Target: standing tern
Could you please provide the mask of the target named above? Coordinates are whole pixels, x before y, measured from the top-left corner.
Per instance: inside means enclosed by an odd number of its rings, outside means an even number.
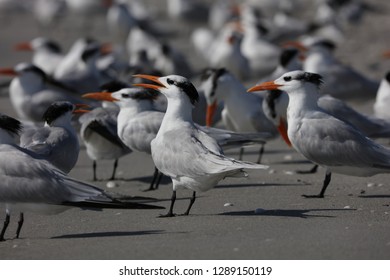
[[[79,143],[77,133],[71,122],[73,113],[84,112],[82,109],[76,109],[76,105],[66,101],[62,101],[56,102],[49,106],[43,116],[45,123],[44,127],[26,129],[21,135],[20,140],[20,146],[24,148],[32,151],[46,159],[57,168],[65,173],[69,173],[76,163],[78,159],[79,151]]]
[[[263,83],[248,89],[249,92],[263,90],[284,90],[289,96],[289,102],[287,112],[288,132],[288,136],[294,148],[306,158],[315,163],[326,168],[326,175],[321,192],[317,195],[305,197],[314,197],[323,198],[327,187],[330,182],[332,172],[348,175],[366,177],[381,173],[386,173],[390,172],[390,150],[387,148],[376,143],[367,137],[354,126],[331,115],[324,110],[318,105],[319,92],[319,86],[323,83],[321,75],[297,70],[285,74],[273,81]]]
[[[97,180],[96,172],[97,164],[97,160],[108,159],[114,160],[114,166],[112,174],[109,179],[114,181],[119,158],[132,152],[121,140],[118,136],[117,131],[117,121],[118,109],[105,105],[108,103],[103,102],[102,107],[96,108],[80,117],[79,122],[81,123],[80,134],[86,147],[87,154],[93,161],[93,181]]]
[[[6,211],[6,217],[0,235],[0,241],[4,241],[4,235],[9,224],[11,211],[20,211],[20,218],[16,234],[16,238],[18,238],[24,221],[24,211],[36,212],[44,214],[57,214],[73,207],[78,207],[83,209],[98,210],[104,208],[147,209],[161,209],[164,207],[130,202],[121,202],[96,187],[70,177],[33,152],[17,146],[15,142],[15,138],[19,133],[22,128],[21,123],[17,120],[0,113],[0,203],[5,203]]]
[[[157,95],[145,89],[137,88],[125,88],[115,92],[99,92],[86,94],[82,97],[114,102],[120,106],[120,111],[118,117],[118,134],[120,138],[127,146],[133,150],[151,154],[151,142],[156,136],[163,121],[165,113],[156,109],[154,102]],[[206,133],[217,141],[223,148],[240,147],[243,145],[258,144],[265,144],[264,138],[269,135],[262,133],[235,133],[231,131],[201,126],[197,124],[194,124],[196,128]],[[155,172],[149,190],[157,189],[162,175],[155,167]]]
[[[334,97],[342,99],[360,99],[365,100],[376,97],[375,96],[379,86],[379,83],[366,77],[351,67],[347,66],[339,61],[334,56],[333,51],[336,47],[335,44],[328,40],[319,39],[309,43],[309,50],[303,64],[303,70],[307,72],[317,73],[323,76],[325,83],[321,90],[321,94],[328,94]]]
[[[222,111],[222,119],[224,124],[227,129],[238,132],[264,132],[269,133],[270,137],[277,136],[277,131],[275,125],[269,120],[265,116],[261,106],[263,101],[263,97],[257,94],[250,94],[244,95],[246,88],[234,75],[224,68],[218,68],[216,69],[206,69],[202,76],[202,85],[208,106],[206,116],[206,125],[210,126],[212,124],[214,115],[219,101],[224,101],[224,108]],[[260,162],[262,150],[261,148],[258,162]],[[239,156],[241,160],[242,149]]]
[[[62,84],[49,78],[41,69],[30,63],[21,63],[12,68],[4,68],[0,69],[0,75],[9,75],[14,76],[9,87],[10,100],[17,114],[20,119],[35,122],[42,122],[42,116],[48,107],[55,101],[69,101],[75,104],[83,102],[79,95]]]
[[[170,217],[174,216],[173,209],[176,198],[176,191],[180,188],[187,188],[193,191],[190,203],[184,215],[188,215],[192,206],[195,201],[197,191],[206,191],[214,187],[218,182],[226,177],[233,176],[245,176],[244,168],[255,169],[267,169],[268,166],[246,162],[239,161],[224,156],[223,152],[216,140],[197,128],[192,120],[192,108],[199,98],[197,90],[189,80],[181,76],[176,75],[172,75],[161,77],[140,74],[135,77],[151,80],[157,84],[139,84],[135,85],[147,88],[151,88],[160,92],[166,96],[168,101],[168,106],[160,128],[156,136],[151,142],[151,149],[153,161],[158,169],[164,174],[172,178],[173,190],[169,212],[162,217]]]
[[[33,51],[32,63],[36,66],[43,70],[46,74],[50,75],[54,74],[55,70],[61,62],[64,57],[60,45],[54,41],[42,37],[38,37],[28,42],[21,42],[14,46],[15,50],[20,51]]]

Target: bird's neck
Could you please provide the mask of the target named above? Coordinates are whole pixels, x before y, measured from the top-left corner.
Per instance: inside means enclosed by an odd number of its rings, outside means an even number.
[[[175,99],[171,99],[173,100],[168,100],[168,104],[166,112],[160,130],[169,130],[176,127],[178,123],[182,123],[184,122],[193,124],[192,115],[192,105],[189,101],[185,100]]]
[[[297,90],[289,93],[289,102],[287,111],[288,123],[301,119],[305,116],[307,112],[311,111],[315,111],[319,110],[318,103],[319,94],[317,89],[313,88],[306,88]]]
[[[26,75],[19,77],[13,80],[12,84],[19,84],[20,87],[23,88],[24,92],[27,93],[33,94],[34,93],[40,91],[44,88],[44,83],[43,79],[27,74]]]
[[[0,129],[0,144],[4,144],[15,145],[16,143],[15,139],[11,134],[6,131],[2,129]]]
[[[60,127],[65,129],[69,131],[73,131],[74,129],[74,128],[71,123],[71,115],[67,116],[67,115],[63,116],[62,116],[53,121],[50,125],[47,123],[45,123],[45,126],[56,127]]]

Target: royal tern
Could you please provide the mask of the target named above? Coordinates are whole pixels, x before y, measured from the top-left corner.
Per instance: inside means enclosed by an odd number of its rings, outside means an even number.
[[[159,130],[164,117],[165,113],[156,109],[154,102],[156,94],[144,89],[136,88],[125,88],[115,92],[102,92],[85,94],[83,97],[114,102],[120,106],[120,111],[118,117],[118,134],[120,138],[127,146],[133,150],[146,153],[151,155],[151,142],[156,136]],[[265,144],[264,139],[266,135],[259,133],[236,133],[220,129],[205,127],[195,124],[196,127],[212,137],[224,148],[239,147],[250,144]],[[161,179],[161,175],[155,167],[153,179],[150,186],[147,190],[157,189]]]
[[[184,215],[188,215],[192,206],[195,201],[197,191],[206,191],[212,188],[221,180],[226,177],[245,175],[244,168],[255,169],[265,169],[268,167],[263,165],[239,161],[224,156],[221,148],[218,144],[216,140],[197,128],[192,120],[192,108],[198,99],[198,93],[196,89],[190,81],[182,76],[172,75],[161,77],[140,74],[135,76],[155,82],[157,84],[140,84],[136,85],[146,88],[150,88],[159,91],[167,97],[168,101],[168,106],[160,128],[156,136],[151,143],[152,158],[157,168],[164,174],[172,178],[173,190],[169,212],[163,217],[169,217],[174,216],[173,209],[176,198],[176,191],[180,188],[187,188],[193,191],[189,206]]]
[[[57,168],[65,173],[69,173],[76,163],[78,159],[79,151],[79,143],[77,133],[72,124],[72,113],[84,112],[80,109],[76,109],[77,106],[67,101],[58,101],[60,102],[55,102],[49,106],[43,115],[42,119],[45,121],[44,127],[32,128],[26,130],[21,134],[20,141],[20,145],[21,147],[32,151],[48,161]]]
[[[281,51],[280,47],[268,41],[265,37],[266,28],[264,28],[262,24],[246,21],[245,22],[245,18],[242,24],[244,31],[244,35],[241,44],[241,50],[243,55],[248,59],[252,75],[252,76],[263,76],[268,74],[272,72],[277,66]]]
[[[113,172],[109,179],[114,181],[119,158],[132,152],[120,139],[117,133],[117,118],[120,109],[117,105],[111,102],[102,101],[101,107],[97,107],[90,111],[82,115],[79,119],[81,126],[80,131],[80,135],[86,147],[87,154],[93,161],[93,180],[96,181],[97,179],[96,171],[97,167],[97,161],[103,159],[114,160]],[[129,86],[127,84],[120,81],[113,81],[100,87],[102,91],[116,91]]]
[[[103,102],[102,106],[94,109],[80,117],[79,121],[81,124],[80,135],[84,142],[87,154],[93,161],[93,180],[97,181],[96,171],[97,165],[97,161],[103,159],[114,160],[114,165],[112,174],[109,179],[114,181],[119,158],[128,154],[132,151],[122,142],[117,133],[117,117],[119,110],[111,106],[107,106],[107,102]]]
[[[93,186],[70,177],[33,152],[22,148],[15,144],[15,137],[22,128],[20,122],[1,113],[0,121],[0,202],[5,203],[6,211],[6,218],[0,234],[0,241],[4,241],[4,235],[9,224],[11,211],[20,211],[20,218],[16,234],[16,238],[18,238],[23,224],[25,211],[30,211],[45,214],[56,214],[74,207],[95,210],[106,208],[147,209],[160,209],[163,207],[129,202],[121,202],[113,198],[101,190]]]
[[[209,66],[216,68],[226,68],[236,76],[243,80],[249,79],[251,75],[251,71],[250,62],[243,52],[241,46],[243,37],[242,34],[234,30],[232,30],[230,34],[226,34],[226,37],[219,41],[219,43],[213,45],[213,50],[209,58]]]
[[[108,29],[109,27],[110,34],[114,40],[116,42],[120,44],[124,44],[131,28],[132,28],[138,24],[127,4],[123,1],[115,1],[109,8],[107,12],[106,18]]]
[[[42,122],[42,116],[48,107],[55,101],[69,101],[74,104],[83,103],[79,95],[64,85],[48,77],[40,68],[28,63],[21,63],[12,68],[4,68],[0,69],[0,75],[7,75],[14,76],[9,87],[9,93],[11,102],[19,118],[23,120],[35,122]]]
[[[319,88],[322,83],[322,78],[319,74],[306,72],[297,70],[287,73],[274,81],[266,82],[251,88],[247,91],[270,90],[284,90],[289,96],[289,102],[287,111],[288,131],[288,136],[294,148],[309,160],[317,164],[326,168],[326,176],[321,191],[318,195],[305,197],[318,197],[322,198],[331,179],[331,172],[349,175],[365,177],[381,173],[386,173],[390,172],[390,150],[385,147],[378,144],[368,138],[354,126],[335,117],[329,114],[318,106]]]
[[[335,45],[328,40],[324,40],[320,39],[310,43],[309,48],[304,61],[303,70],[308,72],[317,73],[323,76],[325,82],[323,87],[321,89],[321,93],[330,95],[340,99],[366,99],[374,98],[379,86],[379,83],[364,76],[352,68],[345,65],[340,62],[334,57],[333,52]]]
[[[32,63],[36,66],[43,70],[46,74],[50,75],[54,74],[55,69],[57,68],[59,64],[62,60],[64,56],[61,49],[60,45],[54,41],[42,37],[38,37],[28,42],[23,42],[15,45],[15,50],[22,51],[33,51]]]
[[[208,105],[206,120],[206,125],[210,126],[212,124],[215,111],[217,107],[218,101],[223,101],[224,105],[222,112],[222,119],[225,126],[228,130],[239,132],[268,132],[271,138],[277,135],[277,131],[275,125],[269,120],[265,116],[261,106],[263,101],[263,97],[257,94],[242,94],[247,91],[243,84],[230,72],[223,68],[216,69],[206,69],[202,77],[202,83],[201,87],[204,91]],[[258,162],[259,162],[262,154],[261,149]]]
[[[147,90],[138,88],[125,88],[115,92],[103,92],[89,93],[82,96],[85,98],[89,98],[114,102],[119,105],[120,109],[117,119],[117,134],[119,138],[129,149],[150,154],[151,154],[151,148],[150,143],[155,137],[160,127],[164,113],[160,111],[156,111],[152,100],[157,95],[154,95]],[[147,190],[157,189],[162,175],[155,167],[154,175],[150,186]]]

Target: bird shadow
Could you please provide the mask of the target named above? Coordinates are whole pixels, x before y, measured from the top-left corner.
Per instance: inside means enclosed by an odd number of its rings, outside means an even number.
[[[287,165],[292,164],[290,165],[301,164],[309,164],[313,163],[307,160],[303,159],[301,160],[286,160],[273,162],[273,164],[282,164]]]
[[[309,215],[313,212],[332,211],[353,211],[357,209],[272,209],[270,210],[265,210],[258,213],[257,214],[255,210],[238,211],[226,212],[218,214],[224,216],[268,216],[283,217],[306,218],[320,218],[318,217],[327,218],[332,218],[337,217],[332,215]]]
[[[117,178],[114,180],[119,181],[129,182],[134,181],[138,181],[146,183],[150,183],[152,181],[153,177],[154,176],[143,176],[143,177],[125,178]],[[160,184],[167,184],[171,183],[171,181],[169,177],[165,176],[164,175],[161,179]]]
[[[96,232],[85,233],[75,234],[69,234],[51,237],[51,239],[67,239],[86,238],[91,238],[110,237],[131,236],[150,235],[157,234],[161,234],[165,231],[161,230],[151,230],[147,231],[126,231]]]
[[[280,186],[302,186],[309,185],[306,183],[290,183],[286,184],[278,183],[259,183],[257,184],[250,183],[246,184],[241,184],[223,185],[218,185],[214,188],[219,189],[217,188],[226,189],[233,188],[250,187],[261,187]]]
[[[357,197],[362,198],[390,198],[390,195],[386,195],[388,194],[384,195],[360,195]]]

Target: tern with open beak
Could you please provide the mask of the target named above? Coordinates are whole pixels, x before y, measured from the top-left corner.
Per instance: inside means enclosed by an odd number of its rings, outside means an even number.
[[[181,76],[175,75],[160,77],[139,74],[141,75],[134,75],[139,78],[143,78],[154,82],[156,84],[136,84],[136,86],[153,89],[158,91],[165,95],[168,101],[168,106],[160,128],[156,136],[151,142],[151,149],[153,161],[158,169],[164,174],[172,178],[173,186],[173,191],[170,208],[168,212],[164,217],[170,217],[174,216],[173,209],[176,197],[176,191],[180,188],[186,188],[192,190],[193,194],[188,207],[183,215],[188,215],[193,204],[196,198],[196,192],[201,191],[206,191],[216,186],[218,182],[226,177],[233,176],[245,176],[244,168],[255,169],[267,169],[269,166],[240,161],[224,156],[223,152],[217,141],[196,127],[192,119],[192,108],[199,98],[197,90],[189,80]]]

